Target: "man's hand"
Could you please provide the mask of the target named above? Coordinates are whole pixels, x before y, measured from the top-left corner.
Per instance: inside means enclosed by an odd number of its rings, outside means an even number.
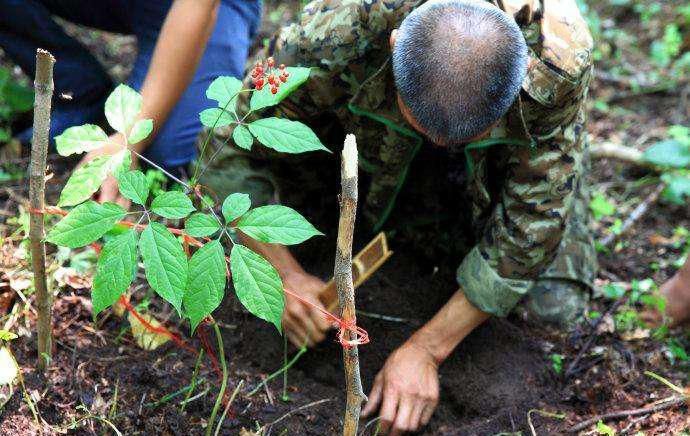
[[[293,296],[286,294],[286,305],[283,315],[282,321],[285,333],[292,344],[300,348],[305,344],[310,347],[324,340],[327,332],[331,326],[323,314],[316,309],[303,303]],[[326,283],[316,277],[304,272],[289,272],[283,278],[283,284],[285,288],[317,306],[323,308],[318,296]]]
[[[415,431],[428,423],[438,403],[439,397],[438,365],[434,357],[424,346],[418,345],[411,339],[391,354],[383,367],[374,380],[374,385],[369,396],[369,400],[363,411],[364,416],[369,415],[380,407],[381,429],[385,432],[390,431],[390,435],[398,435],[408,431]]]
[[[118,183],[116,179],[111,175],[103,182],[99,190],[96,194],[96,200],[101,203],[106,202],[114,202],[122,206],[125,210],[129,209],[130,201],[126,199],[119,194]],[[120,134],[110,135],[107,145],[101,148],[92,151],[86,154],[77,166],[81,166],[101,156],[111,156],[121,151],[124,147]]]

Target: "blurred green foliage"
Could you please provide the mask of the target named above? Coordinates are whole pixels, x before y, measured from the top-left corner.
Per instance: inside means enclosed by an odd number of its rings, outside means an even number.
[[[10,123],[17,114],[28,111],[32,108],[34,96],[32,89],[21,84],[12,77],[11,71],[4,67],[0,66],[0,144],[8,142],[11,138],[12,133],[10,129]]]

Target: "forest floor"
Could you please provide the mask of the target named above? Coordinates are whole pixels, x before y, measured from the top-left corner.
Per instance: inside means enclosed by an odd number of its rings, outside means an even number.
[[[644,372],[648,370],[681,386],[688,386],[690,337],[682,328],[663,331],[646,327],[639,317],[645,306],[625,300],[635,290],[651,293],[677,270],[678,259],[686,254],[690,216],[687,206],[677,206],[654,200],[646,214],[599,255],[601,270],[586,319],[568,331],[532,324],[519,309],[505,319],[493,319],[472,333],[440,368],[441,402],[430,425],[420,433],[425,435],[566,434],[578,424],[605,413],[652,407],[675,392]],[[36,372],[35,315],[23,230],[28,216],[20,205],[28,195],[26,150],[2,159],[2,174],[9,175],[0,188],[0,326],[20,335],[11,345],[24,377],[24,387],[0,390],[0,434],[15,435],[46,433],[91,434],[111,433],[111,424],[123,434],[203,434],[220,380],[209,357],[202,359],[193,392],[189,392],[196,355],[170,341],[152,351],[139,346],[127,320],[110,311],[93,323],[89,287],[95,253],[91,249],[74,252],[51,251],[49,257],[57,293],[54,306],[55,351],[45,380]],[[301,355],[283,380],[282,374],[261,386],[261,381],[284,365],[284,342],[274,329],[247,313],[231,298],[215,313],[222,330],[230,371],[230,392],[242,383],[220,434],[250,434],[327,435],[339,433],[344,402],[344,383],[340,349],[333,334],[324,344]],[[435,265],[417,261],[414,252],[390,239],[396,254],[357,292],[358,322],[371,334],[372,342],[360,349],[363,382],[366,390],[389,353],[435,312],[455,289],[454,265]],[[636,89],[607,69],[602,69],[592,84],[589,130],[592,144],[613,142],[642,150],[667,136],[668,125],[688,124],[688,82],[665,89]],[[616,209],[592,222],[593,236],[600,241],[660,184],[658,176],[648,170],[611,160],[594,160],[590,181],[594,194],[601,194]],[[619,434],[689,434],[688,405],[679,403],[672,407],[627,414],[603,421]],[[116,79],[125,77],[136,46],[131,38],[72,28],[98,55]],[[202,327],[200,334],[189,337],[187,327],[153,301],[136,307],[156,317],[195,350],[211,340],[212,331]],[[311,241],[298,251],[302,261],[327,279],[333,266],[334,239]],[[55,200],[72,164],[52,155],[47,193],[49,202]],[[262,35],[267,37],[278,23],[294,19],[294,4],[278,1],[278,6],[266,15]],[[619,11],[604,8],[598,12],[632,35],[645,30]],[[633,291],[614,297],[601,290],[613,284]],[[581,434],[606,434],[596,418]],[[376,422],[362,422],[363,434],[375,434]],[[141,279],[133,293],[133,302],[146,293]],[[628,62],[646,64],[620,46]],[[287,347],[288,361],[299,351]],[[611,66],[607,56],[601,64]]]

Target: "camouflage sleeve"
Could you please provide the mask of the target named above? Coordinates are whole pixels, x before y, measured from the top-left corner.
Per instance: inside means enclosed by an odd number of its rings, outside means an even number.
[[[506,151],[505,178],[495,207],[488,220],[479,243],[462,262],[457,273],[458,282],[470,301],[483,311],[504,317],[517,303],[529,288],[532,282],[548,265],[555,256],[565,230],[574,194],[582,176],[585,151],[585,101],[592,74],[591,57],[591,38],[581,32],[580,22],[571,22],[576,28],[567,29],[559,28],[561,45],[567,41],[563,35],[570,37],[568,49],[559,51],[557,60],[552,58],[548,50],[543,51],[541,56],[532,58],[523,88],[527,93],[520,105],[520,116],[534,143],[534,147],[510,146]],[[547,49],[553,40],[547,32],[544,44]]]

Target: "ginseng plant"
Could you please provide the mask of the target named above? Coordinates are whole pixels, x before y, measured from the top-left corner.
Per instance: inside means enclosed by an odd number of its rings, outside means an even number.
[[[60,246],[78,248],[93,243],[107,234],[120,222],[130,228],[123,233],[108,236],[99,257],[93,283],[92,296],[94,317],[119,300],[133,282],[141,258],[147,282],[159,297],[171,304],[180,316],[189,320],[192,331],[219,306],[225,294],[227,277],[231,275],[236,296],[250,313],[273,324],[280,332],[284,301],[283,286],[278,272],[265,258],[238,242],[237,230],[260,242],[289,245],[298,244],[321,233],[295,210],[281,205],[270,205],[252,208],[249,196],[243,193],[232,193],[221,203],[220,214],[195,184],[196,171],[191,183],[186,183],[167,173],[168,177],[181,184],[186,190],[163,192],[151,200],[145,174],[131,167],[132,153],[155,167],[161,168],[128,147],[147,138],[153,130],[153,120],[138,118],[142,105],[142,95],[125,85],[119,85],[105,102],[105,115],[110,126],[119,133],[126,146],[117,154],[98,157],[75,170],[61,192],[57,208],[71,208],[46,236],[47,241]],[[241,81],[233,77],[219,77],[209,86],[206,95],[218,105],[200,112],[200,122],[211,128],[234,125],[232,138],[236,146],[250,151],[255,139],[262,145],[280,152],[297,153],[321,150],[328,151],[310,128],[300,122],[274,117],[245,121],[252,113],[277,104],[309,78],[309,68],[275,66],[270,57],[266,63],[258,62],[251,73],[255,88],[244,88]],[[88,124],[68,129],[55,138],[58,154],[65,156],[88,152],[108,145],[109,138],[99,126]],[[98,204],[90,199],[110,174],[117,179],[120,194],[136,206],[130,212],[113,203]],[[247,114],[237,114],[238,94],[252,93]],[[208,426],[210,431],[223,395],[227,377],[226,365],[223,360],[224,380]],[[184,225],[170,228],[161,223],[163,219],[183,221]],[[219,328],[213,323],[221,347]],[[210,131],[202,148],[209,143]],[[185,250],[190,244],[195,250]],[[226,247],[231,250],[226,258]]]

